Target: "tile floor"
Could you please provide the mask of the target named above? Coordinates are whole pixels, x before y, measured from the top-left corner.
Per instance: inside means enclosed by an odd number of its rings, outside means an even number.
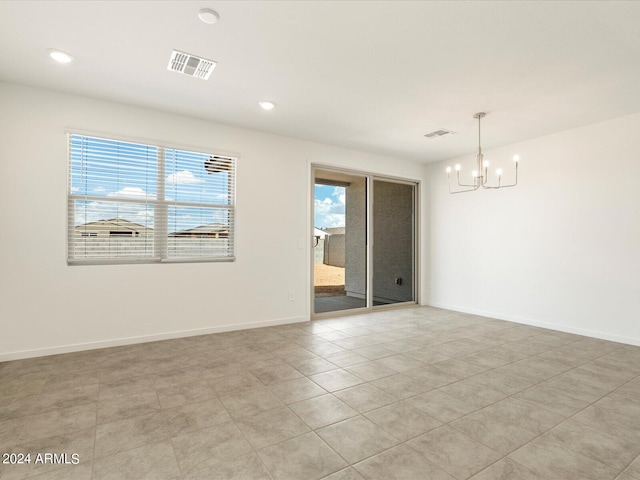
[[[0,453],[31,453],[32,464],[0,465],[0,479],[95,480],[111,479],[328,480],[397,479],[640,480],[640,348],[611,342],[433,308],[414,307],[298,324],[226,333],[17,361],[0,363]],[[79,454],[78,465],[35,464],[36,453]]]

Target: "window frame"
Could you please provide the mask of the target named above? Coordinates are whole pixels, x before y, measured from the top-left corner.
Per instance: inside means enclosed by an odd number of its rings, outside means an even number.
[[[65,129],[67,145],[67,214],[66,257],[68,265],[107,265],[130,264],[201,263],[234,262],[236,259],[235,252],[236,210],[236,191],[237,169],[239,154],[230,152],[225,152],[215,149],[176,144],[132,137],[92,132],[78,129]],[[72,193],[72,140],[74,136],[87,137],[107,141],[129,143],[157,148],[156,164],[157,174],[155,185],[157,193],[155,199],[146,198],[142,200],[136,198],[96,196]],[[153,206],[154,231],[153,236],[153,257],[121,256],[77,258],[73,255],[75,244],[75,203],[78,199],[111,203],[120,203],[143,204]],[[228,198],[227,203],[188,202],[165,199],[166,185],[166,150],[175,150],[224,158],[230,162],[228,185]],[[168,228],[168,211],[170,207],[186,207],[228,210],[228,255],[213,256],[209,255],[195,256],[168,256],[169,233]],[[159,228],[155,228],[158,217],[162,217]]]

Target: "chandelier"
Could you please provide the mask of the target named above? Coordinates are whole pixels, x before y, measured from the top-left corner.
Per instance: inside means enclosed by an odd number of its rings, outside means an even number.
[[[501,183],[503,170],[499,168],[496,171],[497,183],[489,184],[488,172],[489,162],[483,159],[480,138],[480,120],[487,115],[483,111],[473,115],[473,118],[478,119],[478,142],[477,165],[477,169],[472,172],[473,184],[460,183],[460,177],[461,165],[456,163],[455,167],[458,186],[462,188],[452,191],[450,178],[452,169],[448,166],[446,170],[449,183],[449,193],[454,194],[475,191],[480,188],[487,189],[497,189],[516,186],[517,180],[519,156],[515,155],[513,159],[515,163],[515,183],[504,185]]]

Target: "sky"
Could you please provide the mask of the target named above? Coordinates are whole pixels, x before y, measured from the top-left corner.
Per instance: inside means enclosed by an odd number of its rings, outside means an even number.
[[[154,211],[157,207],[152,203],[146,203],[158,199],[158,170],[157,165],[158,147],[120,141],[71,135],[71,160],[70,193],[75,196],[74,225],[80,225],[99,220],[121,218],[154,229]],[[204,166],[212,154],[166,149],[165,199],[181,202],[227,204],[229,197],[228,173],[224,171],[209,173]],[[315,185],[314,226],[318,228],[341,227],[345,225],[345,187]],[[168,232],[175,232],[213,223],[228,223],[227,209],[190,206],[169,206],[168,211]],[[140,200],[135,203],[113,201],[121,198]],[[105,200],[77,198],[85,195]]]
[[[320,228],[341,227],[345,226],[345,205],[346,193],[344,187],[340,187],[315,184],[314,212],[314,226]]]
[[[157,156],[160,151],[157,147],[125,142],[72,135],[71,142],[71,169],[70,194],[82,196],[103,197],[105,201],[79,198],[75,201],[74,224],[79,225],[103,219],[120,218],[152,228],[154,227],[154,205],[146,202],[158,198],[158,179]],[[228,172],[210,172],[205,169],[205,163],[212,155],[208,153],[201,153],[165,148],[165,199],[179,202],[227,204],[229,199]],[[212,223],[228,223],[227,209],[188,206],[168,206],[168,232],[190,229]],[[137,203],[113,201],[120,198],[141,200]]]

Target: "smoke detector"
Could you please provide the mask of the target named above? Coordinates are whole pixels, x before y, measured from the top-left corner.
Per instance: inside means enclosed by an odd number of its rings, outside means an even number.
[[[207,80],[211,74],[216,65],[215,61],[210,60],[180,51],[173,50],[171,56],[167,69],[187,75]]]
[[[427,138],[431,138],[429,139],[437,138],[449,135],[454,135],[458,132],[451,131],[446,129],[441,129],[428,133],[424,135]]]

